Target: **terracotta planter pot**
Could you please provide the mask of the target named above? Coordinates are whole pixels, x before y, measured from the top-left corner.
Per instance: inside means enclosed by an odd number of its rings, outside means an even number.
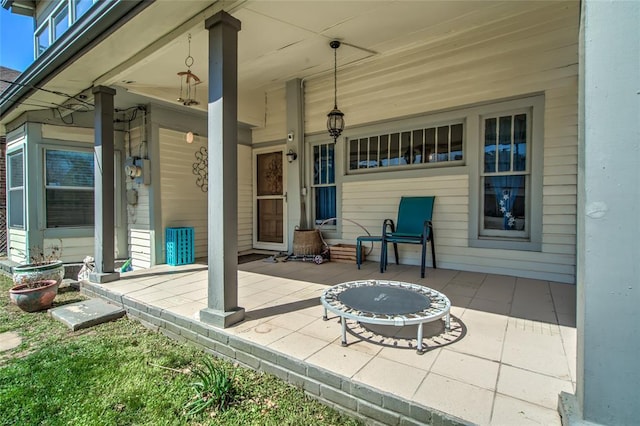
[[[49,308],[57,294],[58,288],[60,283],[55,280],[44,280],[35,282],[28,284],[22,284],[12,287],[9,292],[11,302],[15,304],[21,309],[27,312],[34,312]]]

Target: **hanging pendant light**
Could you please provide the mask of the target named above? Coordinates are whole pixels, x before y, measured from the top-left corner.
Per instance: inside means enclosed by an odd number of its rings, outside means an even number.
[[[196,99],[196,87],[201,81],[190,69],[194,63],[194,59],[191,55],[190,51],[191,39],[191,34],[188,34],[188,56],[186,57],[184,62],[187,68],[187,71],[183,71],[176,73],[180,78],[180,93],[177,101],[186,106],[198,105],[199,103]]]
[[[341,46],[340,41],[334,40],[330,42],[330,46],[334,51],[334,107],[332,111],[328,113],[327,128],[331,137],[334,139],[334,144],[344,129],[344,114],[337,108],[337,49]]]

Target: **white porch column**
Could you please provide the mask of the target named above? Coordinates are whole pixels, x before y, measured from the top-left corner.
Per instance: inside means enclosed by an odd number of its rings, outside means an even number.
[[[208,141],[208,307],[200,312],[200,320],[224,328],[244,319],[244,309],[238,307],[237,270],[237,135],[238,131],[237,118],[237,34],[241,27],[241,22],[222,10],[205,21],[205,26],[209,31],[209,70]]]
[[[582,0],[580,72],[579,170],[577,290],[577,387],[575,395],[561,394],[559,408],[565,424],[581,424],[585,422],[610,425],[636,425],[640,417],[640,367],[637,359],[640,352],[640,60],[640,1],[610,1]]]
[[[95,243],[94,247],[95,269],[88,279],[93,282],[102,283],[119,280],[119,273],[114,271],[115,224],[114,215],[114,101],[115,89],[103,86],[95,86],[92,91],[95,100],[94,127],[94,206],[95,221],[94,230]]]

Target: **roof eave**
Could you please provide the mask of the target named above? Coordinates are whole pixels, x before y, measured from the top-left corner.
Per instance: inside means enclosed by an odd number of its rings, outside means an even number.
[[[13,85],[4,92],[0,100],[0,122],[4,121],[8,115],[19,106],[21,102],[56,75],[62,71],[78,57],[94,47],[149,5],[156,0],[139,0],[136,1],[99,2],[82,18],[86,25],[73,26],[32,64],[15,80]],[[12,0],[2,0],[3,4]]]
[[[13,13],[21,15],[29,16],[34,17],[35,13],[36,4],[35,6],[35,0],[1,0],[1,7]]]

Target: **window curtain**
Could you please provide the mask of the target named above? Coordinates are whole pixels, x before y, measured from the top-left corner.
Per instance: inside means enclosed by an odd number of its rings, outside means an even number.
[[[330,218],[336,217],[336,189],[335,185],[330,187],[316,187],[316,221],[323,221]]]
[[[523,180],[524,176],[520,175],[512,175],[508,176],[493,176],[488,179],[490,179],[494,189],[499,209],[503,216],[503,230],[510,230],[515,229],[516,219],[513,213],[513,207],[520,188],[522,188]]]

